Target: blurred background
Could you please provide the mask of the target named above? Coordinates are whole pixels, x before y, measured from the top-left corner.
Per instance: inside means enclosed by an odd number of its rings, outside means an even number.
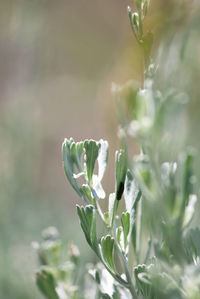
[[[130,79],[141,80],[141,66],[139,49],[135,44],[129,25],[126,7],[133,2],[126,0],[90,0],[82,1],[58,0],[1,0],[0,5],[0,298],[9,299],[42,298],[34,282],[34,274],[38,267],[36,256],[31,246],[32,241],[39,240],[41,231],[50,225],[56,226],[66,242],[72,240],[80,247],[83,260],[87,261],[89,254],[91,262],[91,251],[85,241],[76,214],[75,204],[81,202],[66,180],[62,166],[61,145],[64,138],[72,136],[75,140],[81,140],[86,138],[107,139],[110,145],[110,163],[104,181],[105,189],[111,193],[114,189],[114,178],[112,174],[114,166],[114,151],[118,145],[115,106],[110,91],[112,81],[122,84]],[[146,24],[156,32],[161,32],[159,26],[172,9],[172,0],[160,1],[154,1]]]
[[[64,138],[73,136],[75,140],[90,138],[98,139],[105,138],[111,142],[111,154],[117,143],[115,112],[110,92],[112,80],[124,81],[130,77],[129,73],[134,72],[129,64],[125,65],[119,61],[126,60],[126,52],[132,52],[132,35],[129,29],[126,7],[129,1],[115,0],[103,1],[95,0],[79,1],[61,0],[57,1],[49,0],[2,0],[0,4],[0,186],[0,298],[5,299],[42,298],[37,289],[34,282],[34,274],[38,267],[36,255],[31,246],[32,241],[39,240],[41,231],[50,225],[56,226],[60,232],[63,240],[67,242],[72,240],[81,247],[81,257],[86,260],[91,252],[81,232],[76,214],[75,204],[81,202],[66,180],[62,166],[61,145]],[[105,180],[111,191],[114,187],[114,177],[112,182]]]

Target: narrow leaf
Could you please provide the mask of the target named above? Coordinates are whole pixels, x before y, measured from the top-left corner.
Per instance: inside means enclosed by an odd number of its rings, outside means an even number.
[[[107,165],[108,157],[108,142],[101,139],[99,142],[100,146],[98,158],[98,178],[101,183],[101,181],[104,175],[105,170]]]
[[[128,247],[127,246],[127,240],[130,229],[130,216],[129,212],[124,213],[124,211],[121,216],[121,220],[123,229],[124,237],[124,248]]]
[[[103,259],[111,270],[114,271],[115,271],[115,267],[113,255],[114,255],[114,239],[109,235],[106,236],[101,238],[101,254]]]
[[[64,170],[68,180],[71,185],[81,198],[83,197],[82,193],[79,187],[75,178],[74,177],[74,159],[71,155],[70,148],[72,143],[73,144],[74,142],[72,138],[70,139],[65,139],[62,145],[62,153],[64,166]],[[74,152],[74,145],[72,145],[72,148]]]
[[[116,199],[119,200],[121,199],[124,189],[124,185],[127,169],[127,158],[126,154],[124,150],[119,150],[121,151],[117,151],[115,156],[116,170],[116,180],[115,189]]]
[[[87,172],[88,184],[91,185],[92,183],[92,178],[95,165],[95,163],[97,159],[99,150],[99,146],[98,142],[97,142],[93,140],[86,140],[84,141],[84,145],[86,156],[86,166]]]

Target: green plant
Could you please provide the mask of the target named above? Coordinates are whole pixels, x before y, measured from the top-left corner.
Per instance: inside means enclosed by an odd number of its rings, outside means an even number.
[[[89,272],[96,282],[96,298],[147,298],[151,299],[170,298],[195,299],[199,298],[200,286],[200,230],[196,221],[198,217],[198,191],[197,177],[195,171],[195,150],[176,140],[178,144],[174,144],[175,140],[173,135],[174,113],[178,115],[179,119],[184,116],[187,107],[185,99],[184,89],[172,88],[172,84],[167,83],[161,91],[157,89],[158,82],[163,77],[156,70],[156,63],[152,64],[151,53],[153,38],[152,32],[145,33],[144,26],[144,20],[149,7],[149,0],[135,0],[137,12],[132,13],[128,7],[128,13],[132,30],[139,46],[144,55],[144,76],[139,90],[131,81],[123,86],[113,85],[113,92],[120,115],[120,137],[122,148],[115,154],[115,185],[114,192],[107,196],[102,186],[102,182],[108,159],[108,142],[103,140],[98,141],[90,140],[75,142],[72,138],[64,140],[62,149],[64,169],[68,180],[76,192],[85,201],[85,206],[77,206],[77,211],[82,229],[88,244],[104,267],[97,266]],[[140,154],[134,157],[134,161],[128,159],[129,149],[127,141],[130,137],[136,139],[140,146]],[[187,51],[180,47],[180,56],[184,62]],[[101,203],[106,198],[109,207],[104,212]],[[51,297],[43,290],[47,298],[69,298],[56,295]],[[99,231],[97,224],[101,220],[103,228]],[[101,286],[106,279],[108,283],[107,289]],[[128,115],[124,107],[123,100],[128,106]],[[98,173],[95,172],[95,164],[98,164]],[[48,290],[53,285],[50,283]]]

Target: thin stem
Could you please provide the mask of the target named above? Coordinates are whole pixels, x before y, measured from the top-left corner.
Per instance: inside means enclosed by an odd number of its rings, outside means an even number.
[[[95,200],[94,203],[94,205],[100,217],[104,223],[104,225],[105,223],[106,225],[105,220],[103,213],[99,204],[97,200]]]
[[[136,232],[136,253],[137,261],[139,264],[140,256],[141,240],[141,231],[142,215],[142,199],[141,199],[138,204],[138,213],[137,217]]]
[[[140,40],[143,40],[143,28],[142,15],[141,8],[138,12],[139,18],[139,28],[140,36]]]
[[[127,281],[127,283],[128,283],[126,287],[128,288],[133,298],[134,299],[138,299],[138,298],[134,285],[133,285],[131,276],[128,268],[127,261],[126,257],[124,255],[118,245],[116,241],[115,240],[116,247],[122,262],[123,262],[123,265]]]

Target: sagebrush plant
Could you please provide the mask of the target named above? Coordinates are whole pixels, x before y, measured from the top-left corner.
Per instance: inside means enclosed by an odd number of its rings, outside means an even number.
[[[153,41],[153,33],[144,31],[144,22],[150,5],[149,0],[135,0],[136,13],[128,7],[128,14],[132,30],[143,55],[144,77],[138,90],[131,81],[122,86],[113,84],[112,90],[120,113],[120,123],[119,136],[123,147],[115,153],[115,188],[113,193],[106,195],[101,183],[105,172],[108,160],[108,142],[104,140],[88,140],[76,142],[72,138],[64,140],[62,148],[64,169],[68,180],[74,189],[85,203],[84,207],[77,205],[77,212],[80,220],[80,224],[87,242],[98,258],[100,263],[90,269],[89,273],[93,280],[86,279],[84,287],[78,288],[74,279],[77,265],[77,259],[64,266],[59,264],[60,242],[50,234],[44,244],[39,246],[38,253],[43,266],[37,274],[37,283],[44,295],[51,299],[74,298],[134,298],[163,299],[167,298],[194,299],[200,298],[200,232],[197,221],[198,217],[198,180],[194,172],[195,149],[190,147],[179,148],[175,150],[170,111],[184,113],[187,106],[186,95],[182,90],[171,88],[169,84],[163,88],[163,93],[158,88],[159,77],[157,73],[160,66],[151,59],[151,52]],[[133,138],[137,140],[140,146],[140,153],[132,159],[128,158],[129,148],[127,144],[127,138]],[[105,212],[102,208],[101,200],[107,200],[107,208]],[[96,228],[97,220],[102,222],[103,229]],[[184,56],[187,51],[180,47],[180,57]],[[98,164],[98,173],[95,173],[95,164]],[[128,105],[128,109],[124,109],[123,101]],[[79,255],[72,252],[71,258]]]

